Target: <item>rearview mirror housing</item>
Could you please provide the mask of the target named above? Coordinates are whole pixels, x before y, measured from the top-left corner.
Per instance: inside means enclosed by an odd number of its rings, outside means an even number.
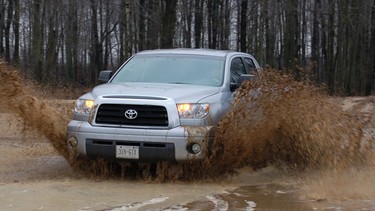
[[[113,75],[113,74],[112,70],[104,70],[99,73],[98,81],[103,82],[101,83],[106,83],[110,80]]]
[[[233,92],[234,91],[241,86],[244,81],[249,80],[253,80],[257,77],[255,75],[249,74],[241,74],[237,83],[231,83],[230,86],[230,90]]]

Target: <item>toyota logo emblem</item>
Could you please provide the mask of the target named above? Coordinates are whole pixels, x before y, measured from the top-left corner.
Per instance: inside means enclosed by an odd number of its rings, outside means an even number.
[[[137,111],[133,109],[129,109],[124,112],[126,113],[124,113],[126,118],[130,120],[136,119],[138,115]]]

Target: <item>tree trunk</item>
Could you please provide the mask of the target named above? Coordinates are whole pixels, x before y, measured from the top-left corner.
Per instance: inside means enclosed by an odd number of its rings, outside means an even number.
[[[230,7],[231,2],[228,0],[224,0],[223,11],[223,15],[224,23],[222,27],[222,44],[221,49],[223,49],[225,50],[230,48],[230,30],[231,24],[230,15],[231,5]],[[219,23],[220,25],[220,20]]]
[[[241,0],[240,20],[240,51],[243,52],[247,52],[247,40],[246,42],[247,34],[247,19],[248,1],[246,0]]]
[[[373,23],[371,29],[371,38],[370,53],[370,57],[372,64],[370,67],[372,69],[371,72],[369,84],[369,92],[373,91],[372,92],[372,94],[375,94],[375,56],[375,24],[374,26],[375,20],[375,2],[374,0],[372,7],[371,22]]]
[[[329,3],[328,25],[327,48],[327,61],[326,65],[327,81],[328,88],[330,93],[332,94],[334,93],[335,83],[334,78],[335,80],[335,59],[334,50],[335,30],[335,2],[336,1]]]
[[[182,39],[180,43],[182,44],[182,47],[189,48],[193,47],[192,46],[191,40],[192,38],[192,32],[191,28],[192,22],[192,15],[191,11],[193,7],[192,1],[182,1],[181,4],[181,19],[182,19],[181,23]]]
[[[125,56],[127,47],[126,46],[127,32],[127,9],[129,5],[128,4],[126,0],[122,0],[121,2],[120,9],[120,13],[119,20],[120,18],[119,25],[119,58],[118,63],[120,64],[125,60]]]
[[[53,17],[51,21],[50,19],[49,27],[49,31],[47,45],[46,56],[46,60],[45,64],[46,64],[45,70],[45,74],[43,74],[43,81],[48,81],[52,79],[49,77],[57,72],[57,62],[58,56],[57,49],[58,31],[54,27],[56,24],[56,22],[52,20],[54,19]]]
[[[77,70],[78,54],[77,49],[78,47],[76,43],[78,40],[78,22],[77,18],[78,13],[77,6],[75,0],[69,0],[68,3],[68,19],[66,25],[66,31],[65,29],[66,35],[66,47],[65,49],[66,61],[65,80],[71,81],[72,79],[73,81],[77,79]]]
[[[274,61],[275,53],[275,30],[272,29],[274,28],[273,25],[274,25],[273,21],[269,21],[271,20],[269,10],[271,9],[269,6],[269,0],[265,0],[264,2],[263,11],[265,19],[265,48],[266,54],[265,63],[263,64],[267,64],[273,67],[274,66],[276,65]]]
[[[145,37],[146,32],[145,27],[145,17],[146,15],[145,0],[140,0],[139,11],[140,9],[139,16],[139,25],[138,32],[139,30],[138,50],[141,51],[145,49],[145,41],[146,35]]]
[[[96,1],[94,0],[90,0],[91,12],[92,15],[91,20],[91,42],[90,59],[90,63],[91,77],[91,82],[96,82],[98,74],[99,71],[102,70],[102,47],[99,41],[98,31],[97,12],[97,8]]]
[[[19,63],[19,44],[20,38],[19,40],[20,34],[19,33],[20,23],[20,4],[19,0],[14,0],[14,13],[15,11],[13,23],[14,37],[14,45],[13,60],[16,65]]]
[[[12,22],[13,16],[14,7],[14,3],[13,0],[8,0],[7,17],[5,29],[4,35],[5,33],[5,60],[10,63],[11,61],[10,54],[11,56],[10,43],[10,30]]]
[[[201,35],[203,23],[203,4],[204,4],[203,0],[195,0],[195,9],[194,28],[194,32],[195,48],[199,48],[202,47],[201,40]]]
[[[301,1],[302,12],[301,13],[302,24],[300,25],[301,30],[302,31],[298,33],[301,34],[300,48],[301,48],[300,62],[302,62],[305,66],[306,52],[306,48],[305,44],[307,43],[306,40],[307,31],[306,12],[306,1]]]
[[[34,76],[37,81],[41,82],[42,80],[42,58],[41,54],[42,48],[41,50],[42,42],[42,27],[40,18],[41,6],[41,0],[34,0],[33,3],[33,13],[32,44],[32,56]]]
[[[5,24],[5,8],[6,10],[4,0],[0,0],[0,56],[3,56],[4,54],[4,49],[3,42],[4,36],[3,32],[5,27],[4,22]]]
[[[287,1],[286,5],[284,5],[286,10],[285,13],[286,14],[285,21],[284,42],[284,56],[285,68],[290,69],[294,69],[294,61],[297,57],[297,45],[298,41],[297,37],[298,33],[298,29],[296,26],[298,25],[298,21],[297,19],[298,13],[296,5],[297,5],[297,0],[287,0]]]
[[[212,6],[213,12],[211,18],[211,26],[212,24],[211,31],[211,38],[212,43],[211,44],[211,48],[217,49],[217,45],[218,27],[218,6],[219,2],[217,1],[211,1],[213,2]]]
[[[322,79],[325,83],[327,81],[326,77],[325,77],[327,69],[326,65],[327,61],[327,34],[328,28],[326,23],[326,19],[324,13],[326,12],[325,10],[327,5],[322,2],[321,2],[319,6],[320,6],[319,10],[321,10],[320,14],[321,26],[320,33],[321,31],[321,41],[320,45],[321,51],[321,57],[319,58],[320,62],[321,74],[318,76],[322,78]]]
[[[161,41],[161,48],[172,48],[173,46],[173,41],[175,33],[176,13],[176,8],[177,0],[163,0],[163,5],[164,7],[162,15],[162,20]]]
[[[149,1],[148,3],[148,7],[147,12],[148,10],[147,21],[147,48],[150,49],[157,49],[159,46],[160,26],[160,13],[161,9],[160,8],[160,4],[156,1]]]
[[[314,2],[313,19],[312,28],[311,47],[311,60],[318,63],[320,59],[320,41],[319,18],[320,4],[320,0],[318,0]],[[315,75],[315,79],[319,84],[320,82],[320,76],[321,66],[318,65],[318,67]]]

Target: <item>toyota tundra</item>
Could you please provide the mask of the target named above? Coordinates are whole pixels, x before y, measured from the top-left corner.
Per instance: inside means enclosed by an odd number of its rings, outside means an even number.
[[[260,66],[253,56],[245,53],[229,51],[202,49],[166,49],[164,50],[151,50],[139,52],[127,60],[114,74],[109,70],[100,72],[98,80],[104,83],[97,86],[90,92],[83,95],[76,101],[72,119],[68,125],[68,147],[74,151],[75,155],[96,158],[100,157],[115,161],[142,162],[155,162],[159,161],[182,162],[190,160],[202,159],[210,153],[210,147],[215,134],[215,127],[230,108],[236,90],[244,80],[249,80],[257,77]]]

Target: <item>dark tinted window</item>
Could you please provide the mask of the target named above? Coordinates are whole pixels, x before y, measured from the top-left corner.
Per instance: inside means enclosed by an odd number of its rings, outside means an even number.
[[[256,67],[252,59],[250,58],[244,58],[244,60],[247,70],[248,74],[255,75],[257,76],[258,72],[257,74],[257,71]]]
[[[246,74],[246,70],[241,58],[238,57],[233,59],[231,65],[231,83],[238,83],[241,74]]]
[[[256,68],[254,63],[252,59],[250,58],[244,58],[245,63],[247,67],[247,68],[251,69],[255,69]]]

